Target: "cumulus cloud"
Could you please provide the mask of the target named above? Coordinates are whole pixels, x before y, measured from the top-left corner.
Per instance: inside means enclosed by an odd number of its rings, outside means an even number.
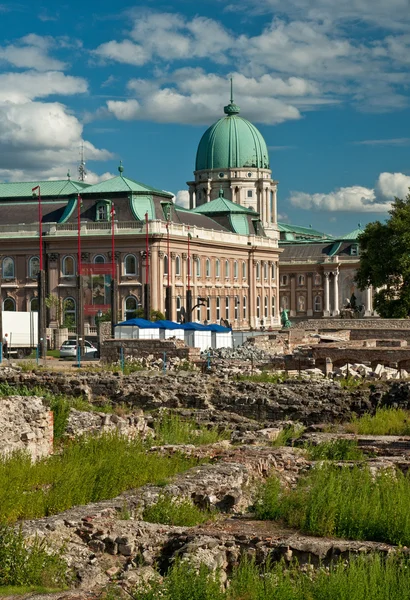
[[[186,190],[181,190],[177,192],[177,193],[174,197],[173,202],[176,204],[185,208],[189,208],[189,192]]]
[[[24,103],[37,98],[44,98],[52,94],[59,95],[71,95],[88,92],[88,84],[83,78],[65,75],[60,72],[54,72],[40,73],[33,71],[26,71],[21,73],[12,72],[8,73],[0,74],[0,102],[14,103]]]
[[[339,188],[329,193],[317,193],[311,194],[297,191],[291,192],[290,199],[291,204],[296,207],[308,210],[317,210],[334,212],[339,211],[367,212],[378,213],[385,213],[391,208],[391,204],[395,196],[403,198],[408,194],[410,185],[410,177],[401,173],[393,173],[383,172],[379,176],[374,188],[368,188],[360,186],[354,186]]]
[[[101,44],[93,53],[103,59],[107,59],[116,61],[122,63],[138,66],[144,65],[149,60],[150,56],[148,52],[143,47],[128,40],[124,40],[120,42],[114,40]]]
[[[55,70],[62,70],[66,67],[65,63],[48,55],[50,48],[56,45],[56,41],[52,38],[39,36],[35,34],[30,34],[20,39],[17,43],[0,47],[0,63],[4,62],[15,67],[33,69],[40,71]]]

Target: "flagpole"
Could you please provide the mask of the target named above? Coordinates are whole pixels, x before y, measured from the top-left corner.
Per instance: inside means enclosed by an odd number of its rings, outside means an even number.
[[[78,263],[77,267],[78,275],[81,275],[82,260],[81,257],[81,209],[82,199],[80,195],[81,194],[78,194],[77,201],[77,217],[78,239]]]
[[[112,201],[110,214],[111,216],[111,239],[112,271],[111,294],[111,337],[114,338],[115,336],[115,327],[117,319],[117,298],[116,275],[116,270],[115,247],[115,224],[114,220],[115,214],[115,207]]]
[[[38,191],[38,210],[39,232],[39,262],[38,285],[38,342],[39,354],[45,361],[46,357],[46,320],[45,291],[46,293],[45,284],[45,276],[43,260],[43,241],[42,218],[41,189],[39,184],[31,189],[34,197],[36,196],[36,191]]]

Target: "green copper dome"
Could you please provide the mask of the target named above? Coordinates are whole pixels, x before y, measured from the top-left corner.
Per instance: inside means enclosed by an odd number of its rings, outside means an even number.
[[[231,100],[230,104],[223,108],[226,116],[220,119],[207,130],[202,137],[199,144],[196,157],[196,170],[239,168],[260,168],[269,169],[269,156],[265,140],[256,127],[247,120],[239,116],[240,108]]]

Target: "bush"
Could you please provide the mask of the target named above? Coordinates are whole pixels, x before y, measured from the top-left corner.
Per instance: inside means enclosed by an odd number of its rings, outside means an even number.
[[[162,444],[189,444],[200,445],[213,443],[230,438],[230,432],[226,431],[222,433],[215,427],[209,428],[202,426],[197,426],[195,422],[191,420],[183,419],[177,414],[167,412],[162,414],[158,414],[154,426],[157,443]]]
[[[143,519],[148,522],[165,524],[170,525],[191,527],[208,521],[212,516],[212,512],[202,510],[193,504],[192,500],[186,499],[181,499],[174,496],[162,494],[158,499],[156,503],[146,508],[143,513]]]
[[[348,424],[344,427],[347,431],[362,435],[410,435],[410,412],[401,409],[385,408],[379,408],[374,415],[366,414],[359,418],[355,418]]]
[[[355,440],[337,439],[326,442],[323,442],[316,445],[306,444],[304,447],[307,452],[308,458],[310,460],[334,460],[338,461],[351,460],[364,460],[364,453],[359,449]]]

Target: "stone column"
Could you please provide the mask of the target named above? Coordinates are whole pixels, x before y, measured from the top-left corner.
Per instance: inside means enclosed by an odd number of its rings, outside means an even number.
[[[339,308],[339,271],[335,271],[334,273],[333,271],[334,279],[334,306],[333,315],[337,316],[340,313]]]
[[[312,296],[313,278],[313,273],[308,273],[307,276],[308,276],[307,281],[307,316],[313,316],[313,300]]]
[[[323,316],[328,317],[330,314],[330,306],[329,302],[330,296],[329,281],[330,273],[325,271],[324,276],[324,307]]]
[[[290,278],[291,285],[290,290],[290,315],[291,317],[296,315],[296,275],[291,273]]]
[[[364,316],[367,317],[372,316],[372,289],[371,287],[367,287],[365,291],[365,309]]]

